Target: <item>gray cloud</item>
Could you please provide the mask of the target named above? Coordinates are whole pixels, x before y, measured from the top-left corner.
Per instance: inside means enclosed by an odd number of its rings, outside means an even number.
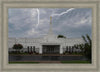
[[[51,15],[56,14],[60,14],[68,10],[68,8],[39,8],[40,15],[40,19],[38,27],[36,29],[36,26],[38,22],[38,14],[36,10],[36,8],[9,8],[8,12],[9,16],[7,17],[9,17],[8,21],[9,33],[8,31],[9,37],[39,37],[43,36],[43,35],[48,33],[50,18]],[[75,8],[75,9],[67,13],[63,14],[60,16],[55,16],[52,18],[52,22],[53,32],[58,35],[58,34],[62,34],[68,37],[68,38],[73,37],[81,37],[81,35],[89,34],[91,36],[92,16],[92,10],[89,8]]]

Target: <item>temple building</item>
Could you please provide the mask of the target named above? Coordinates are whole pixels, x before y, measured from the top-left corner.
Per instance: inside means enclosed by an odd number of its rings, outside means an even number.
[[[23,49],[21,49],[21,51],[25,51],[24,52],[29,50],[34,51],[40,54],[52,54],[50,53],[57,54],[62,54],[67,50],[65,49],[69,50],[73,49],[72,46],[79,44],[83,44],[86,42],[81,38],[58,38],[58,35],[55,35],[52,31],[52,24],[51,19],[52,19],[50,16],[50,25],[48,34],[43,37],[39,38],[8,38],[8,45],[9,51],[16,51],[12,48],[14,44],[22,44],[23,45]],[[74,51],[77,51],[77,49],[74,49]]]

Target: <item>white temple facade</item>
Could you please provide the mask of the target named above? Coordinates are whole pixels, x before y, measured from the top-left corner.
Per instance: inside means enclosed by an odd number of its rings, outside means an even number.
[[[48,34],[43,37],[39,38],[8,38],[8,45],[9,51],[13,51],[12,50],[14,51],[14,49],[12,49],[13,45],[16,44],[22,44],[24,48],[21,50],[26,51],[27,51],[27,48],[35,48],[35,51],[39,53],[39,54],[48,53],[54,53],[63,54],[65,51],[67,46],[73,46],[79,44],[83,44],[86,42],[81,38],[58,38],[58,35],[55,35],[52,31],[52,25],[50,20],[50,26]]]

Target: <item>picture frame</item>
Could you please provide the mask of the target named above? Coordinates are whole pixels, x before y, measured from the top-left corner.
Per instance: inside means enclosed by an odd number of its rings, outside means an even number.
[[[99,34],[99,26],[100,28],[99,24],[100,22],[99,20],[100,4],[99,0],[89,0],[91,1],[85,0],[86,1],[78,0],[21,0],[23,1],[15,0],[0,0],[0,29],[1,32],[0,33],[1,37],[0,35],[0,56],[1,54],[0,59],[0,71],[3,72],[18,72],[16,71],[20,72],[24,71],[29,72],[37,72],[35,71],[40,72],[72,72],[76,71],[81,72],[90,72],[88,71],[98,72],[100,71],[99,68],[100,68],[99,65],[100,65],[99,60],[100,59],[99,54],[99,50],[100,52],[99,47],[100,47],[99,42],[100,41],[99,36],[100,32]],[[8,61],[8,8],[34,8],[32,7],[37,8],[37,7],[42,8],[72,8],[70,7],[75,8],[92,8],[92,37],[93,42],[92,43],[92,64],[58,64],[56,63],[52,64],[46,63],[48,64],[41,64],[43,63],[39,64],[9,64]]]

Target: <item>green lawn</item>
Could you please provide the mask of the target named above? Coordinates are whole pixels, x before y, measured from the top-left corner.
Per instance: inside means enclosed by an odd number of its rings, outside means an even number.
[[[90,64],[92,62],[88,61],[61,61],[61,63],[65,63],[66,65],[66,63],[71,64]],[[41,62],[9,62],[9,64],[36,64]]]
[[[89,61],[61,61],[61,63],[75,63],[73,64],[78,63],[86,63],[84,64],[88,63],[92,63]]]
[[[40,62],[9,62],[9,64],[33,64],[38,63]]]

